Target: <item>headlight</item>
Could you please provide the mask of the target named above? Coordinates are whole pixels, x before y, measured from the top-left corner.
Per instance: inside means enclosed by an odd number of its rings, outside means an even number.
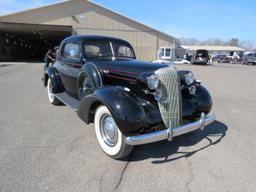
[[[191,72],[189,72],[189,73],[185,75],[185,82],[189,87],[192,83],[193,85],[193,83],[195,80],[194,74]]]
[[[148,87],[150,90],[154,90],[157,89],[157,88],[159,84],[159,80],[157,76],[155,75],[151,75],[151,76],[147,78],[147,83]]]

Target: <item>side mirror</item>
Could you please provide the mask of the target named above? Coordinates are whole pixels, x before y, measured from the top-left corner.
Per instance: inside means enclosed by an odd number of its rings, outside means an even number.
[[[86,63],[86,59],[82,57],[81,58],[81,63],[84,64]]]

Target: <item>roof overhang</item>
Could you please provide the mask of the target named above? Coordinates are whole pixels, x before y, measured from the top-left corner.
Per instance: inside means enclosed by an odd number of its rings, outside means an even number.
[[[3,36],[17,38],[21,38],[24,40],[46,39],[49,40],[57,40],[60,38],[71,35],[72,31],[72,26],[68,26],[50,25],[29,24],[18,23],[14,23],[0,22],[0,34]]]
[[[135,29],[139,31],[143,31],[145,32],[152,33],[165,40],[170,42],[179,44],[178,40],[174,37],[170,35],[153,28],[121,14],[102,6],[102,5],[92,2],[88,0],[68,0],[60,2],[44,6],[23,11],[2,16],[0,16],[0,21],[20,22],[19,16],[22,16],[21,22],[26,23],[28,19],[32,23],[34,21],[30,18],[34,16],[39,17],[41,16],[41,23],[45,23],[49,21],[81,14],[82,13],[91,10],[93,10],[108,17],[116,19],[120,22],[125,23]],[[43,10],[52,11],[54,14],[53,19],[47,20],[51,16],[47,15],[43,15],[42,12]],[[70,16],[69,13],[61,11],[65,7],[69,8],[70,12]],[[74,5],[80,6],[78,8],[74,8]],[[58,6],[58,10],[54,12],[54,11]]]
[[[202,45],[182,45],[181,47],[187,50],[188,51],[196,51],[202,49],[209,50],[207,51],[226,52],[242,52],[246,51],[245,49],[235,46],[214,46],[204,45],[206,46]]]

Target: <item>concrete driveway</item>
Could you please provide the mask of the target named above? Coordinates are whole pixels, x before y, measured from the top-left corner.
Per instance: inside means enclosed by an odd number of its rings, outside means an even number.
[[[31,192],[50,191],[54,192],[117,191],[193,191],[197,192],[214,191],[255,191],[256,183],[256,126],[256,90],[255,81],[256,67],[230,64],[217,64],[206,66],[178,65],[179,69],[191,69],[195,74],[212,93],[214,100],[214,106],[213,111],[218,117],[216,122],[203,131],[198,131],[176,138],[171,142],[162,142],[136,147],[133,153],[124,161],[115,161],[106,156],[101,150],[96,140],[93,125],[86,125],[77,117],[75,113],[65,106],[56,107],[49,104],[46,91],[42,85],[41,79],[42,71],[42,64],[20,64],[18,65],[1,65],[0,70],[0,186],[0,192]]]

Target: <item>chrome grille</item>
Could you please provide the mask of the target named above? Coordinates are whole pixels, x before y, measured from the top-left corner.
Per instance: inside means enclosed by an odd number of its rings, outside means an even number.
[[[162,92],[162,96],[160,100],[158,102],[159,109],[163,120],[166,126],[166,127],[170,127],[170,121],[171,123],[172,128],[180,126],[182,118],[182,109],[181,96],[180,83],[178,75],[176,69],[173,67],[168,67],[166,68],[162,68],[156,71],[155,73],[158,77],[160,80],[160,88]]]

